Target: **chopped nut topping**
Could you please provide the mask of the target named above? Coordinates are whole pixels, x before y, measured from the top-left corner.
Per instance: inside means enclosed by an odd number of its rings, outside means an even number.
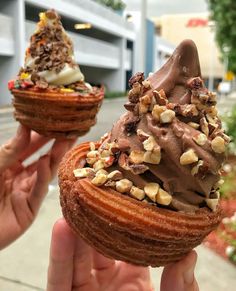
[[[144,105],[150,105],[152,102],[152,97],[148,95],[146,95],[140,98],[140,102]]]
[[[105,168],[109,167],[113,164],[115,160],[114,156],[108,156],[110,157],[106,157],[101,159],[103,163]]]
[[[214,211],[216,211],[218,205],[219,199],[207,199],[209,198],[205,199],[207,206]]]
[[[152,151],[154,148],[155,146],[156,148],[157,144],[154,137],[153,136],[149,136],[148,139],[146,139],[143,143],[144,149],[147,151]]]
[[[145,88],[148,89],[152,86],[151,85],[150,81],[146,80],[145,79],[142,83]]]
[[[103,158],[111,156],[111,154],[110,150],[103,150],[102,152],[101,150],[100,156]]]
[[[130,191],[132,186],[133,186],[133,184],[130,180],[126,179],[121,179],[121,180],[116,182],[116,190],[121,193],[129,192]]]
[[[93,165],[97,160],[97,158],[86,158],[86,162],[90,165]]]
[[[108,174],[108,179],[115,181],[120,180],[123,178],[123,175],[120,171],[116,170],[111,172]]]
[[[101,186],[104,185],[107,180],[107,175],[103,174],[99,174],[101,175],[96,175],[91,181],[91,183],[97,186]]]
[[[142,141],[143,142],[144,140],[145,142],[146,138],[147,140],[150,135],[146,134],[143,130],[139,129],[137,130],[137,134],[141,142]]]
[[[202,132],[203,132],[208,138],[209,134],[208,122],[207,122],[205,117],[202,117],[200,120],[200,127]]]
[[[213,103],[216,103],[217,96],[216,92],[210,92],[208,93],[209,95],[209,101]]]
[[[199,99],[203,104],[207,103],[209,99],[209,95],[204,93],[200,93],[199,95]]]
[[[139,82],[137,83],[142,83],[144,80],[144,73],[142,72],[137,72],[136,74],[129,79],[129,86],[132,87],[134,83]]]
[[[199,168],[202,167],[204,162],[201,160],[199,160],[196,166],[193,167],[191,171],[191,175],[194,176],[198,174],[199,172]]]
[[[187,85],[188,85],[190,89],[199,89],[203,87],[204,85],[202,79],[199,77],[193,77],[195,78],[190,78],[192,79],[188,80]]]
[[[147,183],[144,188],[144,191],[147,196],[154,202],[156,202],[156,198],[160,187],[159,184],[155,183]]]
[[[193,137],[193,139],[198,145],[202,146],[206,143],[207,139],[207,136],[204,134],[203,133],[199,133],[198,135]]]
[[[143,164],[131,164],[130,166],[130,170],[133,174],[137,175],[142,174],[149,169],[148,166],[147,166]]]
[[[126,170],[130,170],[130,168],[128,164],[128,156],[123,152],[122,152],[119,157],[118,162],[119,166],[124,169]]]
[[[153,149],[153,151],[146,151],[144,154],[144,162],[152,164],[159,164],[161,159],[161,150],[159,146]]]
[[[139,110],[139,114],[144,114],[148,112],[149,107],[150,106],[142,103],[139,103],[139,108],[138,106]]]
[[[198,116],[199,114],[199,112],[196,106],[197,105],[191,104],[187,104],[185,105],[181,105],[180,110],[180,112],[183,116],[187,117],[191,117]]]
[[[116,187],[116,181],[108,180],[104,185],[104,186],[114,188]]]
[[[193,149],[190,149],[188,150],[181,155],[180,160],[180,164],[182,165],[186,165],[191,164],[198,161],[198,157],[194,151]]]
[[[160,188],[156,197],[156,202],[162,205],[168,205],[170,204],[172,200],[172,196],[167,192],[164,190]]]
[[[96,172],[104,168],[104,166],[105,166],[103,161],[99,160],[93,164],[94,171]]]
[[[160,121],[160,117],[161,113],[163,113],[166,109],[166,107],[164,106],[155,105],[152,111],[152,115],[153,117],[156,121]]]
[[[168,110],[166,110],[160,114],[160,122],[163,123],[171,123],[175,117],[175,112],[172,110],[166,109]]]
[[[95,175],[96,176],[98,176],[102,174],[107,176],[108,174],[108,172],[106,170],[102,169],[101,169],[97,171]]]
[[[141,189],[137,187],[133,186],[132,185],[130,192],[130,196],[139,200],[143,200],[145,196],[145,192]]]
[[[193,122],[189,122],[188,125],[195,129],[197,129],[201,126],[197,123]]]
[[[131,92],[132,90],[132,94],[139,94],[141,90],[141,84],[137,82],[135,83],[134,83]]]
[[[130,163],[131,162],[135,164],[139,164],[143,163],[144,159],[144,152],[142,151],[134,150],[133,152],[132,150],[129,156]]]
[[[90,145],[90,149],[91,151],[95,151],[96,149],[95,143],[94,142],[90,142],[89,145]]]
[[[99,154],[97,150],[92,150],[87,153],[87,158],[97,158]]]
[[[94,170],[92,168],[84,167],[86,168],[81,168],[73,170],[74,176],[78,178],[81,178],[88,177],[90,173],[94,173]]]
[[[225,142],[223,138],[219,136],[218,136],[214,138],[211,143],[211,146],[214,152],[218,153],[222,153],[225,152],[226,148],[225,146]]]
[[[169,102],[168,101],[165,95],[165,92],[162,90],[158,92],[159,91],[154,90],[153,93],[153,95],[155,99],[157,104],[160,105],[165,105]]]

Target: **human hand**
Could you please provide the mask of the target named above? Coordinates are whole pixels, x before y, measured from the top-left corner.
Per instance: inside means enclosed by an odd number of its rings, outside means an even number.
[[[36,215],[47,192],[49,183],[56,173],[59,162],[67,150],[71,147],[75,140],[56,140],[47,154],[41,157],[36,161],[25,167],[22,163],[51,139],[41,136],[25,127],[20,125],[14,138],[4,145],[0,147],[0,231],[0,249],[4,248],[20,236],[32,223]]]
[[[121,291],[154,291],[150,277],[149,268],[136,266],[106,258],[91,248],[81,239],[73,233],[63,218],[56,222],[53,229],[50,253],[50,260],[48,272],[48,276],[47,291]],[[161,285],[161,291],[198,291],[197,284],[193,273],[196,262],[196,253],[192,252],[181,261],[170,265],[164,268]]]

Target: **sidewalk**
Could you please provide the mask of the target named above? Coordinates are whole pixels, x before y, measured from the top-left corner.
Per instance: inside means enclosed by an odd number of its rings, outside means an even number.
[[[58,196],[59,192],[55,182],[51,187],[48,195],[44,202],[37,218],[32,227],[16,242],[6,249],[0,252],[0,291],[30,291],[45,290],[51,230],[54,223],[61,215]],[[206,248],[201,246],[197,248],[198,256],[198,262],[196,268],[196,277],[200,287],[200,291],[234,291],[236,284],[236,268]],[[111,129],[113,123],[124,111],[123,106],[124,98],[111,101],[105,101],[99,114],[97,126],[93,127],[89,134],[79,140],[79,142],[90,140],[96,140],[107,131]],[[0,144],[11,136],[18,124],[14,122],[10,111],[7,117],[8,123],[1,123],[0,130]],[[155,286],[155,290],[159,290],[161,272],[162,268],[152,269],[152,276]],[[11,128],[7,131],[1,129],[3,128]]]

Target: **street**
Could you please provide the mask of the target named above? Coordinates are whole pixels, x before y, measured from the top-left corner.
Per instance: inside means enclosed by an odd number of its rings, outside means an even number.
[[[57,182],[55,181],[50,185],[48,195],[43,204],[39,213],[38,217],[31,228],[18,240],[0,253],[0,291],[22,291],[45,290],[51,230],[54,223],[61,215],[58,196]],[[236,285],[236,271],[235,267],[201,245],[197,248],[198,258],[198,262],[196,268],[196,276],[201,291],[232,291]],[[110,101],[105,101],[99,114],[97,124],[85,137],[80,138],[79,142],[98,140],[103,134],[111,129],[112,125],[124,111],[123,106],[125,99],[121,98]],[[11,109],[0,109],[0,145],[15,134],[17,124],[13,118]],[[155,286],[155,290],[159,290],[160,280],[162,268],[151,270],[153,281]],[[45,151],[49,148],[47,145],[41,152]]]

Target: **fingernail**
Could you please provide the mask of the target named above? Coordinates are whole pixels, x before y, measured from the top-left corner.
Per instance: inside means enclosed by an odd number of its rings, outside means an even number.
[[[193,283],[194,279],[194,275],[195,263],[194,265],[187,269],[183,274],[184,281],[187,285],[191,285]]]

